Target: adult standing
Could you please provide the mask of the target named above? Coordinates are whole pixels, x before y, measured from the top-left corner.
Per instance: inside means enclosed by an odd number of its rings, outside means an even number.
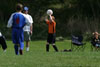
[[[28,14],[28,12],[29,8],[25,6],[24,9],[23,14],[24,12],[24,14],[31,24],[29,25],[25,25],[23,29],[24,29],[24,39],[26,42],[26,51],[29,51],[29,44],[30,46],[29,42],[31,38],[32,32],[33,25],[32,27],[33,20],[31,16],[31,15]]]

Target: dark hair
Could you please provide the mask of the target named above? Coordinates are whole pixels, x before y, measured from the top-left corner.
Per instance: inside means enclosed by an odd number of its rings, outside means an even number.
[[[23,10],[23,5],[19,3],[16,5],[16,10],[18,11]]]

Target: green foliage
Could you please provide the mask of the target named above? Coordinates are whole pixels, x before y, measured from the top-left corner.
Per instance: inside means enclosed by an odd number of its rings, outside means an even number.
[[[2,28],[5,29],[2,27],[6,26],[8,20],[11,14],[11,13],[15,12],[15,6],[17,3],[21,3],[25,6],[28,6],[29,8],[29,14],[32,15],[32,16],[34,20],[34,28],[33,33],[34,33],[32,37],[32,39],[46,39],[47,31],[47,26],[44,21],[44,16],[45,18],[47,9],[52,9],[54,11],[54,15],[56,18],[57,26],[56,31],[57,29],[57,36],[61,36],[66,37],[70,36],[70,34],[76,34],[76,33],[80,34],[80,33],[84,35],[88,32],[89,33],[93,33],[91,32],[96,31],[100,32],[99,29],[100,29],[99,24],[100,20],[99,19],[100,15],[99,17],[100,11],[100,1],[98,0],[84,0],[86,1],[82,0],[12,0],[6,1],[8,0],[2,0],[4,1],[0,2],[0,23],[4,22],[3,26],[1,26],[1,31],[2,29]],[[8,34],[4,34],[8,36],[7,37],[8,39],[10,35]],[[8,29],[7,31],[9,31]]]

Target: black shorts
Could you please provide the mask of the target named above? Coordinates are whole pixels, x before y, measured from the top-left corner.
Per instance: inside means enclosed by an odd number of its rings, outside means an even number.
[[[56,34],[48,34],[47,42],[51,44],[55,43]]]

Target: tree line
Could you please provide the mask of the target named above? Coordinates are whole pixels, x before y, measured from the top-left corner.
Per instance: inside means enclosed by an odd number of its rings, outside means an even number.
[[[29,14],[32,15],[34,23],[33,26],[34,26],[32,39],[34,40],[35,39],[46,39],[47,33],[47,25],[45,24],[44,17],[45,19],[47,9],[52,9],[54,12],[54,17],[55,15],[57,25],[56,29],[57,33],[56,31],[58,38],[59,36],[66,37],[70,37],[71,34],[75,34],[77,35],[81,34],[85,36],[87,36],[91,34],[92,32],[96,31],[100,32],[100,28],[99,25],[100,27],[99,21],[100,23],[99,17],[100,19],[100,0],[2,0],[4,1],[0,2],[0,29],[2,33],[7,37],[5,38],[12,38],[10,37],[11,35],[11,29],[8,29],[6,28],[7,22],[11,14],[11,13],[15,12],[15,6],[17,3],[21,3],[25,6],[28,6],[29,8]]]

